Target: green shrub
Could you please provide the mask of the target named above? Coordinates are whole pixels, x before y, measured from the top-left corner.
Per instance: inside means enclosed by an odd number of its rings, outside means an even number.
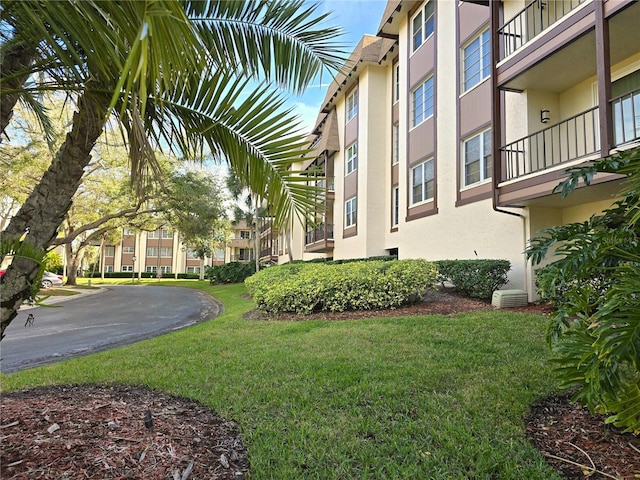
[[[248,277],[255,273],[255,264],[253,263],[230,262],[225,264],[208,268],[206,274],[209,279],[211,284],[232,283],[241,283]]]
[[[435,262],[438,268],[438,274],[437,281],[443,284],[450,283],[459,291],[473,298],[484,300],[490,300],[494,291],[507,284],[508,280],[507,274],[511,267],[509,260],[443,260]]]
[[[290,312],[306,314],[318,311],[340,312],[350,310],[364,310],[397,308],[420,299],[426,290],[432,286],[435,281],[437,273],[435,265],[424,260],[381,261],[377,260],[336,264],[318,263],[299,263],[270,267],[246,279],[245,283],[249,291],[253,296],[258,308],[271,313]]]

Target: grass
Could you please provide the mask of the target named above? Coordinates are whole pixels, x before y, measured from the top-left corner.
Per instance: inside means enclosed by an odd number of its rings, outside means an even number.
[[[225,312],[219,318],[175,333],[114,350],[0,377],[5,391],[37,385],[100,382],[118,382],[143,385],[199,400],[225,417],[237,422],[249,454],[253,479],[514,479],[559,479],[525,437],[523,419],[533,401],[554,391],[544,338],[545,317],[499,311],[483,311],[450,316],[389,317],[348,321],[256,322],[244,320],[242,314],[254,307],[242,285],[210,287],[206,282],[174,281],[169,284],[203,289],[225,303]]]

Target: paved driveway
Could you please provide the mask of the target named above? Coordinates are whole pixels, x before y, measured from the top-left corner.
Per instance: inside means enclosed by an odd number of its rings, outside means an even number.
[[[210,296],[198,290],[186,288],[150,286],[109,286],[101,289],[97,294],[72,297],[48,307],[22,308],[7,330],[5,339],[0,342],[0,371],[8,373],[128,344],[182,328],[217,316],[222,310],[222,305]],[[33,314],[33,321],[29,327],[28,317]]]

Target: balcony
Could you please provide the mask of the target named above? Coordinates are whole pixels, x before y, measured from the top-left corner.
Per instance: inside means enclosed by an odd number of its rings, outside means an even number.
[[[551,169],[569,162],[598,155],[601,151],[600,136],[599,107],[594,107],[542,130],[500,148],[501,157],[502,175],[500,180],[504,182]],[[611,102],[613,121],[613,140],[616,148],[640,141],[640,88],[615,98]]]
[[[317,228],[306,231],[305,242],[306,245],[305,252],[326,252],[332,250],[334,247],[334,228],[333,224],[321,224]]]
[[[594,107],[533,134],[518,140],[500,148],[502,172],[501,182],[508,181],[531,174],[543,171],[562,164],[600,153],[599,123],[599,107]]]
[[[501,54],[500,59],[501,60],[509,56],[539,35],[548,28],[587,0],[533,0],[522,10],[498,29],[499,36],[501,40],[500,50]]]

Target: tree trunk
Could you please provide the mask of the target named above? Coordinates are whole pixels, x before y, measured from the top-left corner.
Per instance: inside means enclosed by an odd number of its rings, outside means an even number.
[[[49,168],[16,215],[10,222],[3,234],[6,238],[20,238],[25,231],[29,232],[24,241],[35,247],[46,249],[55,238],[83,176],[84,170],[91,158],[90,153],[104,128],[110,99],[108,95],[96,96],[85,92],[78,100],[77,110],[74,114],[72,130],[67,135]],[[31,296],[31,286],[38,273],[38,264],[32,260],[21,258],[14,258],[3,278],[3,287],[0,291],[0,341],[4,336],[5,330],[15,317],[21,304]]]
[[[69,265],[68,277],[67,278],[66,285],[73,285],[73,286],[77,285],[77,274],[82,257],[82,253],[79,249],[76,254],[72,254],[69,258],[71,258]]]
[[[285,233],[285,237],[286,245],[288,251],[288,255],[289,263],[293,263],[294,259],[293,254],[291,243],[291,228],[287,228]]]
[[[36,50],[32,45],[26,46],[22,44],[19,40],[15,40],[16,36],[13,41],[8,43],[3,46],[3,57],[0,69],[2,76],[2,90],[15,90],[14,94],[1,92],[0,99],[0,144],[6,135],[6,130],[12,117],[14,107],[21,95],[18,91],[24,84],[29,76],[28,67],[32,64],[36,57]]]

